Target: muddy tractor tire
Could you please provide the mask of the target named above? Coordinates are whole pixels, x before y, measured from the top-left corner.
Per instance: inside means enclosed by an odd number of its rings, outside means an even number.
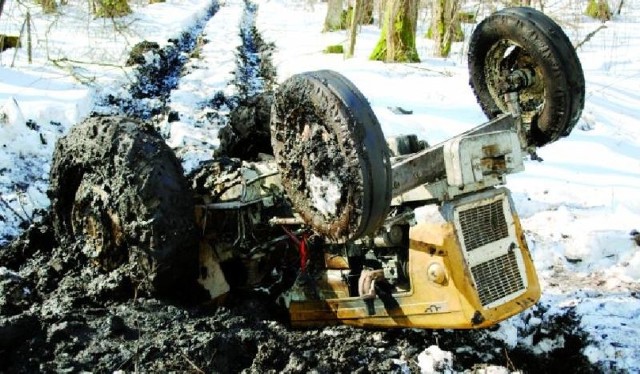
[[[52,204],[52,218],[56,234],[62,245],[79,244],[92,263],[107,272],[125,266],[130,267],[131,283],[137,293],[174,297],[186,296],[185,290],[196,284],[198,268],[198,241],[195,227],[193,199],[181,166],[173,152],[151,126],[123,117],[93,117],[77,125],[56,144],[50,175],[50,196]]]
[[[546,15],[534,9],[525,7],[516,7],[501,10],[484,19],[476,28],[472,34],[469,46],[468,63],[471,85],[480,105],[487,116],[493,118],[510,111],[503,94],[516,90],[523,118],[532,122],[528,145],[543,146],[569,134],[579,119],[584,106],[585,94],[585,82],[582,68],[574,48],[562,28]]]
[[[341,243],[375,233],[387,216],[391,199],[391,172],[388,148],[379,123],[366,99],[354,84],[338,73],[325,70],[294,75],[284,82],[275,93],[271,122],[271,136],[275,159],[282,178],[282,184],[295,209],[306,224],[332,242]]]

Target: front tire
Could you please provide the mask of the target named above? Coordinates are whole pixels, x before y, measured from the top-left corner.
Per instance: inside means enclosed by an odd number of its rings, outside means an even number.
[[[518,90],[520,108],[524,119],[531,122],[531,131],[528,145],[543,146],[569,134],[579,119],[584,106],[585,94],[585,85],[583,71],[575,50],[561,27],[543,13],[532,8],[518,7],[503,9],[484,19],[475,29],[470,40],[468,59],[471,86],[485,114],[491,119],[509,111],[504,97],[505,76],[521,68],[533,72],[533,84]]]

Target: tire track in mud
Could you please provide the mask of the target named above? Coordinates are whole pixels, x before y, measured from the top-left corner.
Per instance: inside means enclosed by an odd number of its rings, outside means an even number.
[[[266,43],[256,26],[256,18],[258,6],[250,0],[245,0],[245,9],[240,28],[240,34],[242,41],[242,45],[238,47],[238,53],[237,68],[234,83],[238,88],[239,92],[238,97],[240,103],[244,103],[252,97],[272,90],[276,80],[276,70],[271,61],[271,54],[275,48],[274,43]]]
[[[459,373],[477,367],[479,362],[532,372],[584,371],[597,372],[580,353],[582,340],[577,317],[569,310],[562,316],[550,313],[540,306],[516,318],[519,340],[531,340],[533,346],[540,345],[541,352],[535,353],[520,345],[510,346],[505,340],[492,337],[492,331],[450,331],[405,329],[372,331],[342,326],[298,331],[283,327],[282,319],[272,322],[261,314],[272,315],[273,311],[260,311],[261,305],[250,309],[252,300],[243,300],[229,309],[222,308],[214,312],[173,307],[152,299],[142,299],[113,303],[114,295],[120,295],[121,279],[98,280],[83,267],[80,251],[70,254],[70,248],[47,248],[53,241],[49,233],[33,229],[26,239],[0,256],[0,262],[17,271],[20,263],[28,261],[19,274],[7,271],[0,273],[0,359],[17,371],[112,371],[116,369],[152,371],[188,371],[196,367],[207,371],[238,372],[244,369],[255,372],[281,371],[296,372],[416,372],[419,353],[433,344],[454,353],[454,362],[447,368]],[[227,96],[219,90],[197,110],[214,110],[208,121],[211,126],[226,126],[231,141],[225,146],[231,151],[250,132],[256,132],[255,126],[241,127],[243,123],[255,122],[265,112],[256,110],[262,93],[268,93],[275,79],[275,70],[269,61],[274,47],[264,41],[255,26],[256,4],[246,0],[240,27],[242,43],[237,50],[237,67],[234,79],[228,83],[236,86],[237,94]],[[166,112],[169,98],[178,85],[181,71],[187,61],[185,54],[192,50],[206,23],[219,10],[214,2],[210,12],[179,40],[166,48],[166,61],[137,69],[139,85],[130,87],[130,97],[116,100],[112,104],[126,114],[145,119]],[[38,242],[47,255],[34,256]],[[30,290],[28,297],[20,296],[24,289]],[[158,326],[163,326],[163,333],[158,333]]]
[[[204,16],[178,40],[174,40],[161,50],[155,43],[141,42],[132,51],[129,62],[141,64],[134,72],[134,83],[117,97],[111,95],[105,98],[102,106],[110,113],[115,107],[117,112],[133,117],[154,122],[162,135],[176,152],[187,172],[192,171],[201,162],[209,160],[216,149],[221,148],[217,153],[234,157],[253,156],[260,152],[271,153],[270,144],[269,124],[271,100],[271,92],[276,81],[276,70],[271,61],[275,45],[264,40],[256,26],[257,4],[249,0],[241,1],[233,0],[222,5],[214,2]],[[229,67],[224,62],[229,48],[233,48],[233,39],[228,30],[237,26],[228,27],[237,19],[238,25],[236,31],[238,38],[234,54],[235,63],[229,74],[223,70]],[[214,35],[211,41],[207,33],[219,32],[222,36]],[[200,87],[194,87],[199,76],[202,83]],[[225,82],[227,86],[220,86],[220,75]],[[222,60],[222,66],[215,65]]]
[[[277,74],[276,69],[272,62],[272,54],[275,50],[276,45],[264,40],[256,25],[258,6],[250,0],[244,0],[245,6],[240,26],[241,45],[237,47],[236,60],[236,68],[232,84],[237,88],[237,94],[233,97],[222,100],[230,109],[227,123],[219,132],[220,144],[217,154],[248,159],[256,159],[260,153],[274,154],[271,146],[269,125],[272,100],[272,93],[277,80]],[[218,95],[218,103],[223,96]]]
[[[151,52],[153,57],[144,57],[146,62],[135,71],[135,84],[128,89],[132,99],[114,99],[124,114],[143,119],[149,119],[153,116],[166,111],[170,94],[178,87],[183,69],[189,60],[187,56],[193,53],[198,40],[202,37],[206,23],[216,15],[221,7],[214,1],[205,16],[195,24],[191,30],[183,33],[180,39],[173,41],[163,49],[148,49],[142,48],[142,52]],[[275,44],[265,42],[255,24],[258,5],[249,0],[245,0],[243,13],[239,28],[241,43],[236,49],[236,67],[233,73],[234,77],[228,84],[235,86],[236,95],[226,95],[222,89],[214,92],[209,99],[202,101],[197,109],[201,111],[207,109],[232,111],[242,106],[253,106],[252,98],[265,92],[271,92],[276,81],[276,70],[271,61],[271,54],[275,48]],[[215,122],[220,126],[225,126],[226,122],[218,117]],[[174,116],[181,113],[173,113]]]
[[[134,47],[127,64],[141,64],[133,73],[133,81],[127,90],[127,94],[120,97],[109,95],[103,99],[104,101],[101,106],[109,106],[117,108],[119,112],[128,116],[146,120],[165,111],[168,99],[172,91],[178,86],[182,70],[196,46],[206,24],[217,13],[220,8],[218,1],[214,0],[205,13],[191,28],[183,32],[179,38],[170,40],[164,48],[160,48],[157,43],[143,41]]]

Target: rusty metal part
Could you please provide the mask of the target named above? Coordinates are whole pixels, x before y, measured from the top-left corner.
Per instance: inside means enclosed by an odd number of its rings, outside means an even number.
[[[269,220],[269,224],[274,226],[281,225],[300,225],[304,224],[304,222],[299,216],[296,216],[292,217],[273,217]]]
[[[328,269],[349,270],[349,265],[348,260],[345,256],[324,252],[325,267]]]
[[[280,171],[284,188],[294,207],[304,222],[317,232],[333,242],[344,242],[374,233],[380,227],[387,215],[391,198],[391,178],[389,152],[380,126],[367,101],[354,85],[338,73],[331,71],[317,71],[295,75],[284,82],[276,93],[271,122],[272,142],[277,165]]]
[[[512,92],[517,92],[520,90],[533,86],[536,82],[534,72],[530,69],[516,69],[510,72],[506,70],[505,84],[506,82],[506,88],[503,93]]]

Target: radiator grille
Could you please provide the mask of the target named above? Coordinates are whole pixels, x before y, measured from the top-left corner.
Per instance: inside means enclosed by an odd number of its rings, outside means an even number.
[[[499,200],[488,204],[465,210],[459,212],[459,217],[466,250],[469,251],[508,236],[508,229],[503,210],[503,200]]]
[[[524,289],[524,286],[518,266],[515,251],[511,250],[508,253],[472,267],[471,269],[476,285],[482,305],[485,306],[502,298]]]

